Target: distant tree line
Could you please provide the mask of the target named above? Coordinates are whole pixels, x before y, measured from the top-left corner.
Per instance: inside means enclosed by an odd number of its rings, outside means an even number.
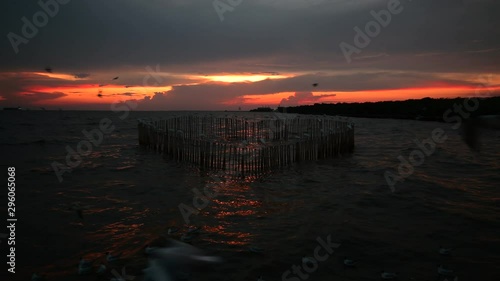
[[[454,105],[459,106],[463,106],[464,102],[467,98],[456,98],[448,99],[442,98],[436,99],[427,97],[422,99],[413,99],[402,101],[389,101],[375,102],[353,103],[317,103],[313,105],[308,105],[289,107],[278,107],[279,112],[322,115],[339,115],[353,117],[378,118],[409,119],[443,121],[443,114],[448,110],[455,110]],[[479,105],[476,111],[471,112],[471,116],[486,115],[500,115],[500,96],[495,97],[483,98],[477,98]],[[251,111],[270,111],[270,109],[259,108]],[[469,104],[473,105],[472,100]]]

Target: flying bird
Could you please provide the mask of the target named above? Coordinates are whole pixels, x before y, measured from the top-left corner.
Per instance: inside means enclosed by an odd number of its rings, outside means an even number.
[[[115,77],[111,80],[116,80],[120,77],[116,76],[118,77]]]
[[[312,85],[313,87],[317,87],[318,85],[318,83],[313,83]]]
[[[45,275],[41,274],[43,275],[36,274],[38,273],[33,273],[32,278],[31,280],[34,281],[46,281],[47,279],[46,280]]]
[[[111,254],[110,252],[106,252],[105,254],[106,256],[106,260],[109,262],[114,262],[118,260],[119,260],[122,255],[122,253],[121,252],[117,254]]]
[[[46,71],[50,73],[52,73],[52,68],[50,67],[46,67],[45,70]]]
[[[439,250],[439,254],[444,255],[450,255],[452,250],[454,249],[449,248],[445,248],[441,246],[440,246]]]
[[[356,265],[356,261],[348,258],[346,256],[343,262],[345,266],[350,267],[355,267]]]
[[[302,263],[305,264],[312,265],[313,267],[316,262],[317,264],[317,262],[314,258],[310,257],[308,257],[304,256],[303,258],[302,256]]]
[[[191,269],[198,268],[212,264],[221,262],[220,258],[215,256],[208,256],[201,250],[188,244],[174,240],[169,239],[170,245],[169,247],[159,248],[154,249],[147,253],[149,260],[149,267],[144,270],[145,280],[152,281],[167,281],[178,280],[187,275],[189,276]]]
[[[381,278],[385,280],[392,279],[398,278],[397,277],[397,273],[382,271],[381,274]]]
[[[96,271],[97,274],[100,275],[104,275],[102,274],[106,273],[107,268],[106,267],[105,265],[101,264],[100,265]]]
[[[90,273],[92,269],[92,265],[94,261],[86,260],[82,257],[81,257],[79,262],[78,269],[78,274],[81,275],[85,275]]]
[[[442,265],[439,265],[437,270],[439,275],[445,276],[449,276],[453,275],[453,270],[444,268]]]

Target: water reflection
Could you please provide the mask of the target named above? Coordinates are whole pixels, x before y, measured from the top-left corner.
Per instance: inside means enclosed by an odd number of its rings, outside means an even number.
[[[216,187],[218,192],[207,207],[200,215],[203,216],[203,220],[206,224],[203,230],[207,234],[204,240],[211,244],[225,245],[232,247],[236,246],[238,250],[245,248],[254,243],[257,238],[254,232],[256,227],[253,221],[262,217],[263,199],[258,193],[250,180],[243,180],[225,179],[219,175],[219,177],[214,176],[206,180],[205,188],[212,188]]]

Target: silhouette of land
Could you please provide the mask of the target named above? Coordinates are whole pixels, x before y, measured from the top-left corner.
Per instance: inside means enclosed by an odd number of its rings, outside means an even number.
[[[277,107],[279,112],[304,114],[329,115],[339,115],[353,117],[376,118],[407,119],[434,121],[445,121],[443,118],[446,112],[450,110],[456,115],[460,106],[464,112],[470,112],[470,117],[485,115],[496,115],[500,114],[500,96],[495,97],[483,98],[477,98],[478,106],[471,100],[468,104],[470,108],[477,106],[476,110],[468,110],[463,106],[468,98],[455,98],[449,99],[441,98],[437,99],[431,98],[413,99],[402,101],[366,102],[362,103],[317,103],[313,105],[308,105],[288,107]],[[263,108],[252,109],[251,111],[269,111],[270,108]]]

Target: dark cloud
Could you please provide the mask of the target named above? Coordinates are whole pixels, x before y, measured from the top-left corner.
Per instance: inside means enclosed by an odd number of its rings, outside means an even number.
[[[354,45],[355,27],[363,28],[374,19],[370,11],[378,12],[387,8],[388,0],[246,0],[232,11],[225,13],[222,23],[213,7],[213,1],[199,0],[106,0],[71,1],[59,7],[59,11],[24,44],[19,45],[19,53],[15,54],[11,43],[6,35],[12,32],[22,37],[23,16],[32,21],[34,12],[42,10],[37,1],[6,1],[0,12],[0,34],[5,34],[0,43],[0,72],[18,72],[39,71],[49,64],[55,72],[73,75],[78,81],[71,81],[11,75],[7,78],[0,76],[0,91],[5,103],[17,103],[22,101],[18,94],[33,85],[51,86],[90,84],[96,85],[109,83],[110,77],[121,75],[116,85],[144,87],[144,79],[148,74],[146,67],[161,67],[161,86],[175,85],[172,91],[153,95],[141,101],[145,107],[176,108],[208,108],[217,103],[242,100],[242,96],[283,92],[308,93],[312,83],[318,82],[322,91],[347,91],[411,87],[437,81],[453,84],[467,85],[471,83],[439,77],[437,73],[498,73],[500,69],[500,2],[491,0],[437,0],[400,1],[403,9],[400,14],[392,15],[390,23],[357,54],[352,54],[352,63],[347,63],[339,45],[342,41]],[[221,73],[257,73],[265,75],[299,74],[296,78],[248,83],[187,85],[193,82],[180,74],[194,74],[206,75]],[[117,95],[130,96],[126,92]]]
[[[120,68],[123,64],[140,68],[158,63],[174,71],[174,66],[185,65],[192,72],[197,64],[207,64],[232,61],[254,61],[263,65],[281,65],[293,62],[296,70],[315,70],[322,67],[324,60],[329,61],[328,68],[359,67],[354,64],[347,65],[339,46],[342,41],[353,43],[355,25],[362,28],[373,19],[369,11],[387,9],[388,0],[335,1],[276,0],[247,1],[224,15],[225,19],[221,22],[210,1],[199,0],[181,1],[90,0],[86,1],[72,1],[60,7],[60,11],[26,44],[21,44],[19,53],[15,55],[6,36],[2,41],[0,48],[4,69],[24,69],[49,63],[58,69],[68,70]],[[390,24],[364,48],[360,56],[365,56],[371,53],[386,53],[390,56],[429,52],[465,52],[477,49],[488,49],[500,46],[500,30],[496,27],[500,25],[500,3],[496,1],[419,0],[410,2],[402,1],[403,11],[397,15],[393,15]],[[12,32],[20,34],[23,23],[20,19],[24,16],[29,18],[40,9],[36,1],[8,1],[0,30],[3,35]],[[469,68],[479,69],[485,61],[491,67],[498,64],[498,53],[491,59],[492,54],[472,57],[462,53],[458,56],[467,62]],[[228,72],[244,67],[238,64],[226,65]],[[389,67],[402,67],[392,61]],[[416,58],[410,57],[409,62],[420,62]],[[444,59],[446,64],[457,58]],[[262,66],[254,71],[267,71]]]
[[[303,103],[307,100],[313,103],[321,100],[322,98],[329,96],[328,92],[346,92],[367,90],[392,89],[399,89],[407,87],[422,87],[434,85],[438,82],[443,84],[476,87],[478,83],[448,79],[429,74],[396,72],[374,71],[375,72],[328,75],[319,73],[315,75],[306,75],[285,79],[271,79],[250,83],[208,83],[193,85],[174,86],[171,91],[155,93],[152,97],[146,97],[140,101],[140,110],[153,110],[188,109],[196,110],[225,109],[221,104],[227,104],[231,102],[245,102],[244,96],[274,94],[282,92],[294,92],[298,90],[295,95],[283,101],[290,104],[299,102]],[[312,88],[311,81],[319,82],[319,86],[313,90],[326,93],[324,97],[319,97],[309,95]]]
[[[288,96],[290,97],[281,100],[280,105],[283,106],[294,106],[306,104],[312,104],[320,101],[326,97],[331,97],[336,95],[334,94],[330,94],[319,96],[314,96],[312,92],[297,92],[292,96]]]

